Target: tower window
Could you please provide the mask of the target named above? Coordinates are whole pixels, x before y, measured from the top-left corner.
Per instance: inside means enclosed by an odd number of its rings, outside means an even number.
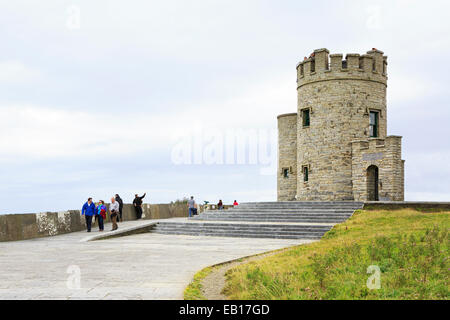
[[[302,121],[303,127],[309,127],[310,125],[310,109],[303,109],[302,112]]]
[[[379,112],[375,111],[370,111],[369,118],[369,129],[370,137],[378,137],[379,135]]]
[[[304,67],[302,63],[300,66],[300,75],[303,76],[304,74]]]
[[[342,63],[342,67],[343,69],[347,69],[347,60],[343,60]]]
[[[303,176],[303,180],[304,182],[308,182],[309,176],[309,171],[308,166],[303,166],[302,168]]]
[[[289,169],[287,168],[283,168],[283,176],[284,178],[288,178],[289,176]]]

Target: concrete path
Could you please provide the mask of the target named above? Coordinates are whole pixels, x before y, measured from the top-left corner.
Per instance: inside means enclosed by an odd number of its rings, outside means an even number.
[[[94,241],[86,241],[101,233],[94,229],[91,233],[79,232],[51,237],[13,242],[0,242],[0,299],[182,299],[184,290],[198,270],[211,265],[247,256],[312,241],[269,239],[234,238],[168,235],[146,233]],[[128,228],[132,228],[157,221],[142,220],[119,223],[119,231]],[[186,221],[186,218],[174,218],[163,221]],[[110,230],[111,226],[107,224],[104,230]]]

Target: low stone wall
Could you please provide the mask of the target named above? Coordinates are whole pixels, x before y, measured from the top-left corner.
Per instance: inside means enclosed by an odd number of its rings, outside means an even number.
[[[445,211],[450,211],[450,202],[438,202],[416,201],[365,201],[363,209],[366,210],[393,210],[404,209],[408,208],[420,210]]]
[[[56,235],[84,230],[86,229],[84,216],[81,216],[81,210],[71,210],[59,212],[48,212],[33,214],[14,214],[0,215],[0,241],[12,241],[29,239]],[[175,217],[187,217],[188,214],[186,205],[158,204],[143,204],[143,219],[163,219]],[[124,204],[123,213],[123,221],[136,220],[136,214],[133,205],[129,204]],[[110,222],[110,218],[108,214],[105,222]]]

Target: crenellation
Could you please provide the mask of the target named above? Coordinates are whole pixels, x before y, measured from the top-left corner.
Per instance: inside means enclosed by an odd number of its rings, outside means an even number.
[[[387,76],[387,56],[383,56],[383,65],[382,74],[383,76]]]
[[[320,49],[315,51],[313,55],[301,62],[297,66],[297,79],[298,87],[313,82],[319,82],[335,80],[361,80],[378,82],[386,85],[386,71],[387,61],[380,51],[371,51],[367,54],[362,55],[355,53],[346,54],[344,61],[342,54],[329,54],[328,49]]]
[[[358,54],[348,54],[346,55],[347,65],[347,69],[350,71],[355,71],[360,70],[359,65],[360,67],[359,60],[360,55]]]
[[[371,55],[373,58],[373,70],[371,70],[375,73],[381,74],[383,69],[383,60],[384,62],[383,56],[383,52],[376,49],[374,49],[367,52],[367,54]]]
[[[311,75],[312,71],[311,66],[312,59],[310,58],[302,62],[303,66],[304,74],[304,79],[309,79]]]
[[[315,67],[317,72],[322,72],[328,70],[329,70],[329,57],[328,59],[329,52],[328,50],[323,48],[324,49],[319,49],[314,51],[314,53]]]
[[[366,54],[360,56],[361,68],[362,69],[363,69],[365,73],[370,74],[368,73],[372,72],[373,66],[373,56]]]
[[[338,70],[342,68],[342,64],[343,56],[342,54],[331,54],[330,56],[329,54],[330,62],[330,69],[335,71]]]

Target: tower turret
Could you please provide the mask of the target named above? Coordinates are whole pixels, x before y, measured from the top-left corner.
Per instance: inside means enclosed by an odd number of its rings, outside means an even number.
[[[281,114],[277,117],[278,121],[278,167],[277,190],[277,197],[279,201],[288,201],[295,200],[297,189],[297,113]]]
[[[310,58],[298,64],[298,107],[299,123],[297,129],[298,152],[297,157],[299,164],[303,169],[298,171],[298,181],[303,181],[297,184],[297,198],[304,200],[353,200],[351,150],[351,142],[356,139],[381,138],[386,137],[386,90],[387,76],[383,69],[383,52],[376,50],[369,51],[366,55],[352,54],[345,54],[345,61],[342,54],[335,54],[329,55],[328,49],[317,49]],[[369,132],[370,112],[376,112],[377,127],[376,132]],[[309,121],[305,123],[303,117],[308,117]]]

